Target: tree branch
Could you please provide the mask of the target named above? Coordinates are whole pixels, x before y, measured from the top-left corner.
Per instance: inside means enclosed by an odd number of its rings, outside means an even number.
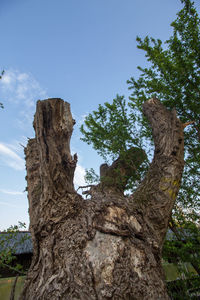
[[[70,104],[60,99],[55,98],[37,102],[37,108],[34,121],[34,126],[36,134],[36,139],[40,149],[40,153],[41,175],[43,179],[43,188],[48,189],[56,184],[57,192],[62,194],[75,192],[73,183],[74,173],[77,161],[77,157],[76,153],[72,158],[70,151],[70,140],[75,122],[72,117],[70,109]]]
[[[142,207],[149,227],[153,230],[159,244],[162,244],[167,230],[169,218],[180,187],[183,169],[184,167],[184,144],[183,127],[181,121],[176,116],[176,110],[169,111],[165,107],[158,99],[153,98],[147,101],[143,105],[143,112],[149,121],[152,131],[155,146],[154,157],[146,176],[139,186],[134,194],[130,197],[130,201],[137,204]]]

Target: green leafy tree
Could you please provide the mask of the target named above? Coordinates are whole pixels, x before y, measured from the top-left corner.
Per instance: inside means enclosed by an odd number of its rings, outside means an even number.
[[[106,102],[103,106],[99,104],[98,110],[87,116],[85,122],[87,129],[84,128],[84,125],[81,126],[81,131],[84,136],[81,140],[93,145],[93,147],[104,160],[109,163],[119,157],[128,159],[126,152],[132,147],[143,148],[143,141],[140,137],[137,127],[137,114],[132,115],[129,107],[124,97],[117,95],[112,104]],[[138,168],[137,173],[130,176],[126,189],[134,189],[149,165],[148,156],[144,157],[144,163]],[[88,183],[97,182],[100,177],[95,173],[93,169],[87,170],[85,179]]]
[[[145,55],[150,66],[146,68],[137,67],[141,72],[139,79],[132,78],[128,80],[129,88],[132,92],[130,99],[130,103],[133,112],[136,110],[141,112],[142,104],[145,100],[154,96],[158,98],[170,109],[175,108],[182,122],[185,123],[191,121],[191,125],[186,128],[185,133],[185,166],[181,190],[178,197],[178,202],[182,207],[193,208],[199,207],[199,191],[198,187],[200,171],[199,172],[200,160],[200,121],[199,117],[200,113],[200,20],[197,12],[194,6],[194,3],[188,0],[183,0],[184,6],[182,10],[177,14],[177,19],[171,25],[173,29],[173,35],[163,44],[161,40],[147,37],[143,39],[137,37],[138,44],[138,48],[145,51]],[[146,137],[147,140],[150,137],[145,120],[142,116],[139,119],[141,135]]]

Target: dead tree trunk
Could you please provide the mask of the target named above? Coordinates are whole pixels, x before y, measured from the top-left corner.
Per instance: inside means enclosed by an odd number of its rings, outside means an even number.
[[[77,156],[72,157],[70,153],[70,140],[74,123],[71,114],[69,104],[60,99],[49,99],[44,101],[38,101],[34,122],[36,137],[30,140],[25,151],[26,157],[30,223],[30,229],[32,237],[34,250],[32,263],[28,273],[23,292],[20,299],[27,300],[49,299],[53,300],[76,299],[88,300],[123,299],[156,299],[169,299],[163,279],[163,273],[161,265],[161,251],[171,213],[180,185],[184,163],[184,148],[183,125],[177,117],[175,110],[169,111],[156,99],[151,99],[145,102],[143,109],[152,129],[155,145],[154,157],[147,175],[134,194],[129,197],[124,197],[122,189],[124,182],[119,187],[119,182],[112,180],[102,180],[100,184],[91,188],[91,200],[86,201],[74,190],[73,178],[77,160]],[[132,161],[127,168],[120,159],[106,171],[106,176],[112,179],[115,165],[120,166],[121,177],[130,174],[131,164],[133,169],[137,164],[131,156],[132,150],[128,154]]]

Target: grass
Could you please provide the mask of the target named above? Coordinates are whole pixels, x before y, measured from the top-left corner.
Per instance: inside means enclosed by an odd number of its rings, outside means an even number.
[[[15,277],[12,277],[8,278],[0,278],[0,300],[9,300],[10,296],[10,292],[11,292],[12,285],[15,279]],[[17,300],[22,290],[25,278],[24,275],[23,277],[19,277],[17,283],[15,291],[15,300]]]
[[[189,274],[192,275],[197,275],[196,271],[194,269],[191,265],[190,263],[181,263],[179,267],[175,264],[171,263],[166,263],[164,262],[162,266],[163,266],[164,271],[165,275],[165,278],[167,282],[172,281],[174,281],[178,279],[184,279],[184,272]],[[179,270],[180,266],[182,270],[182,273],[180,269]]]

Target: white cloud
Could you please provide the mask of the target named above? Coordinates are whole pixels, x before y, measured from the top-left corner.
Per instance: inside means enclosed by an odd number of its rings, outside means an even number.
[[[10,85],[12,80],[12,76],[8,74],[6,74],[2,77],[1,81],[4,86],[7,86],[8,89]]]
[[[12,204],[2,201],[0,201],[0,204],[7,206],[12,207],[18,208],[20,206],[13,204]]]
[[[16,170],[24,170],[25,166],[25,163],[23,159],[12,150],[4,144],[2,143],[0,143],[0,158],[1,162],[2,162],[12,168]]]
[[[10,149],[17,153],[23,154],[22,153],[24,152],[24,148],[27,144],[28,140],[26,136],[21,136],[18,140],[14,139],[11,143],[8,143],[4,144],[6,143],[3,144],[8,147]]]
[[[7,155],[14,159],[21,159],[17,154],[6,146],[0,143],[0,153]]]
[[[81,186],[86,185],[84,178],[85,174],[86,173],[84,168],[81,165],[77,164],[75,172],[74,181],[75,186],[77,187]]]
[[[15,191],[8,190],[2,189],[0,189],[0,192],[5,194],[12,195],[24,195],[24,193],[23,192]]]
[[[31,125],[33,120],[33,115],[35,111],[35,107],[37,99],[42,99],[49,98],[46,91],[33,76],[32,74],[28,73],[24,73],[17,70],[7,70],[0,81],[1,98],[4,99],[4,105],[7,101],[18,106],[19,113],[17,117],[17,121],[19,126],[26,129],[27,125]]]
[[[3,76],[0,82],[0,85],[2,90],[6,95],[8,100],[12,102],[19,103],[23,100],[23,104],[24,104],[29,107],[30,106],[32,107],[35,103],[36,99],[40,98],[47,97],[47,95],[46,90],[42,88],[36,79],[29,73],[20,73],[20,71],[16,70],[7,70]]]
[[[17,80],[18,78],[18,80],[23,82],[23,81],[28,79],[29,77],[30,76],[26,73],[22,73],[18,74]]]

